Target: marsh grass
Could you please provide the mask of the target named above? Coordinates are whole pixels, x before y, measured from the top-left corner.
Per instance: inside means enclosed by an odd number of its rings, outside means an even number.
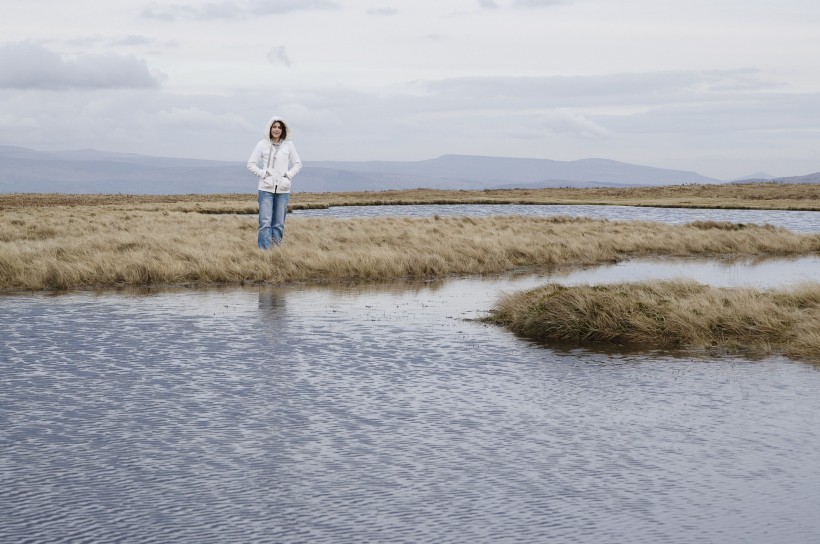
[[[0,289],[62,289],[84,287],[263,282],[269,283],[354,281],[444,277],[449,275],[498,273],[531,266],[593,264],[645,256],[763,256],[808,254],[820,251],[820,234],[798,234],[769,226],[739,226],[726,223],[704,222],[681,226],[642,222],[625,222],[559,217],[535,217],[371,218],[349,219],[290,217],[287,222],[285,244],[267,253],[256,248],[256,220],[253,216],[213,215],[176,210],[175,203],[149,203],[147,209],[137,205],[57,206],[21,206],[0,210]]]
[[[497,303],[488,321],[502,325],[523,336],[547,342],[569,342],[581,345],[612,344],[640,347],[702,349],[714,348],[756,354],[782,353],[797,359],[820,362],[820,283],[808,283],[791,289],[762,291],[749,288],[716,288],[688,281],[658,281],[596,286],[565,286],[551,284],[535,289],[506,296]]]
[[[575,188],[507,189],[469,191],[424,189],[323,193],[295,193],[291,195],[290,210],[357,205],[478,204],[545,204],[568,205],[577,204],[699,208],[767,209],[794,210],[820,210],[820,184],[751,183],[747,184],[718,184],[712,185],[694,184],[671,186],[624,188]],[[0,194],[0,208],[51,206],[103,206],[122,205],[138,209],[180,211],[220,214],[245,214],[256,213],[256,194],[127,195],[15,194]]]
[[[427,204],[493,204],[618,205],[664,207],[699,208],[810,210],[820,210],[820,184],[751,183],[747,184],[720,184],[712,185],[694,184],[670,186],[625,188],[573,188],[507,189],[467,191],[423,189],[349,193],[296,193],[293,206],[318,207],[354,205],[378,205],[393,204],[404,205]]]

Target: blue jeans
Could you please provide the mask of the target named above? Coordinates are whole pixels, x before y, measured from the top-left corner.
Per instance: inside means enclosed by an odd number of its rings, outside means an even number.
[[[259,249],[269,249],[272,244],[278,245],[282,241],[288,201],[289,193],[272,193],[264,191],[258,191],[259,216],[258,245]]]

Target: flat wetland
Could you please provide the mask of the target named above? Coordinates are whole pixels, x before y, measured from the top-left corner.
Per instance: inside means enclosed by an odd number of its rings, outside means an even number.
[[[768,182],[764,183],[709,185],[699,184],[653,187],[621,188],[574,188],[471,190],[439,190],[425,189],[366,192],[295,193],[291,195],[290,208],[294,210],[334,206],[444,204],[586,204],[658,207],[791,210],[820,211],[820,184],[786,184]],[[195,211],[206,213],[256,213],[256,199],[254,194],[187,195],[29,194],[0,194],[0,209],[19,206],[88,205],[125,205],[132,206],[159,205],[168,210]]]
[[[816,504],[820,491],[820,371],[820,211],[818,187],[759,184],[750,186],[689,186],[651,189],[293,194],[283,245],[267,252],[256,249],[255,195],[0,195],[0,420],[0,542],[439,542],[628,542],[636,544],[713,543],[820,542]],[[618,212],[587,217],[543,203],[566,199]],[[708,206],[721,209],[691,214],[662,206]]]
[[[0,194],[0,290],[44,290],[130,286],[323,283],[346,281],[389,281],[399,279],[429,279],[472,274],[495,274],[535,267],[593,265],[647,257],[790,257],[820,253],[820,233],[797,233],[773,226],[698,220],[681,226],[641,221],[614,221],[576,217],[382,217],[345,219],[290,216],[287,223],[285,244],[269,252],[255,248],[255,202],[252,195],[110,195]],[[531,204],[560,203],[741,209],[820,210],[820,185],[759,184],[691,185],[652,188],[461,191],[416,190],[355,193],[292,194],[291,210],[323,208],[331,206],[518,203]],[[800,349],[785,348],[786,352],[814,359],[820,351],[820,324],[818,284],[801,285],[801,301],[787,303],[800,309],[800,316],[766,322],[768,328],[780,323],[779,343],[761,339],[754,322],[739,328],[712,324],[714,335],[670,338],[670,329],[657,326],[640,338],[649,345],[684,344],[751,345],[779,350],[798,341]],[[679,286],[663,284],[650,291],[660,298],[675,300]],[[622,339],[621,329],[630,325],[612,322],[616,330],[602,332],[595,340]],[[577,334],[566,336],[580,342],[593,339],[591,335]],[[537,327],[515,325],[518,331],[544,330]],[[593,290],[588,295],[605,298],[607,293]],[[792,328],[800,322],[799,343]],[[702,317],[701,322],[712,323],[716,318]],[[656,314],[658,310],[646,305],[645,311]],[[785,303],[785,295],[771,299]]]

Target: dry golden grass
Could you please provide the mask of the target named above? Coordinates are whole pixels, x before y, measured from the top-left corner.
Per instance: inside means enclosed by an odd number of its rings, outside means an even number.
[[[520,335],[540,340],[589,344],[603,343],[663,348],[718,348],[757,354],[781,353],[797,359],[820,362],[820,283],[810,283],[788,290],[762,291],[746,288],[717,288],[686,281],[661,281],[612,285],[566,287],[554,284],[505,297],[496,306],[489,321],[504,325]]]
[[[350,193],[296,193],[293,202],[295,206],[315,207],[352,205],[417,204],[575,204],[622,205],[658,207],[753,209],[820,210],[820,184],[797,184],[753,183],[755,184],[703,185],[696,184],[655,187],[623,188],[561,188],[539,189],[506,189],[475,191],[461,191],[424,189]]]
[[[126,285],[130,286],[262,282],[274,283],[445,277],[449,275],[494,273],[535,266],[594,264],[648,256],[787,256],[820,252],[820,234],[797,234],[773,227],[701,222],[680,226],[641,222],[616,222],[578,218],[497,217],[340,219],[289,217],[284,245],[267,252],[256,250],[256,217],[256,206],[255,195],[5,195],[0,195],[0,290],[34,290]],[[689,283],[662,282],[650,284],[576,288],[553,286],[503,299],[491,318],[531,337],[582,342],[624,343],[668,347],[718,347],[766,352],[779,351],[796,358],[816,360],[820,357],[820,289],[815,283],[789,292],[717,289]],[[295,193],[291,198],[291,209],[348,205],[446,203],[615,204],[625,205],[820,210],[820,186],[764,184],[688,186],[629,189],[561,189],[485,191],[390,191],[375,193]]]
[[[688,185],[605,189],[601,188],[579,189],[564,188],[544,189],[517,189],[464,191],[421,189],[372,192],[295,193],[291,196],[290,209],[323,208],[331,206],[399,204],[587,204],[671,207],[804,210],[820,210],[820,184],[797,184],[753,183],[755,184]],[[0,210],[5,208],[51,206],[101,206],[122,205],[134,209],[181,211],[193,211],[205,213],[256,213],[256,194],[200,195],[114,195],[24,194],[0,194]]]
[[[494,273],[530,266],[601,263],[639,256],[662,255],[795,255],[820,252],[820,234],[797,234],[773,227],[740,226],[721,223],[698,223],[687,226],[565,218],[506,217],[333,219],[289,217],[284,245],[266,253],[256,249],[256,219],[252,216],[213,215],[175,211],[176,203],[151,203],[139,205],[57,206],[28,206],[0,209],[0,290],[31,289],[59,289],[96,286],[265,282],[273,283],[444,277],[448,275]]]

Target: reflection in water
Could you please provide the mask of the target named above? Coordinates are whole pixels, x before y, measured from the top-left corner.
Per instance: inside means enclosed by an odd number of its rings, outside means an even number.
[[[707,361],[659,354],[604,354],[585,350],[555,351],[518,339],[501,329],[466,319],[482,315],[502,293],[556,281],[571,283],[650,274],[659,263],[637,262],[562,275],[544,274],[373,286],[223,288],[203,291],[153,290],[148,294],[74,292],[56,298],[37,294],[2,296],[0,359],[0,542],[126,541],[131,542],[535,542],[726,543],[813,542],[820,539],[815,507],[820,485],[816,453],[820,444],[820,374],[815,367],[774,357],[755,362],[731,356]],[[768,283],[747,265],[676,261],[661,274],[692,275],[728,283]],[[783,281],[818,272],[817,259],[798,259],[767,271]]]
[[[275,286],[259,290],[259,306],[260,314],[264,320],[267,320],[275,323],[285,319],[286,313],[286,297],[287,293],[285,288]]]
[[[572,270],[565,273],[557,270],[549,280],[573,285],[625,282],[639,282],[653,280],[669,280],[683,278],[711,285],[725,287],[748,286],[759,288],[785,288],[806,282],[818,281],[820,277],[820,256],[812,255],[785,259],[748,258],[716,260],[690,259],[656,259],[629,261],[596,267],[587,267],[581,270]]]

